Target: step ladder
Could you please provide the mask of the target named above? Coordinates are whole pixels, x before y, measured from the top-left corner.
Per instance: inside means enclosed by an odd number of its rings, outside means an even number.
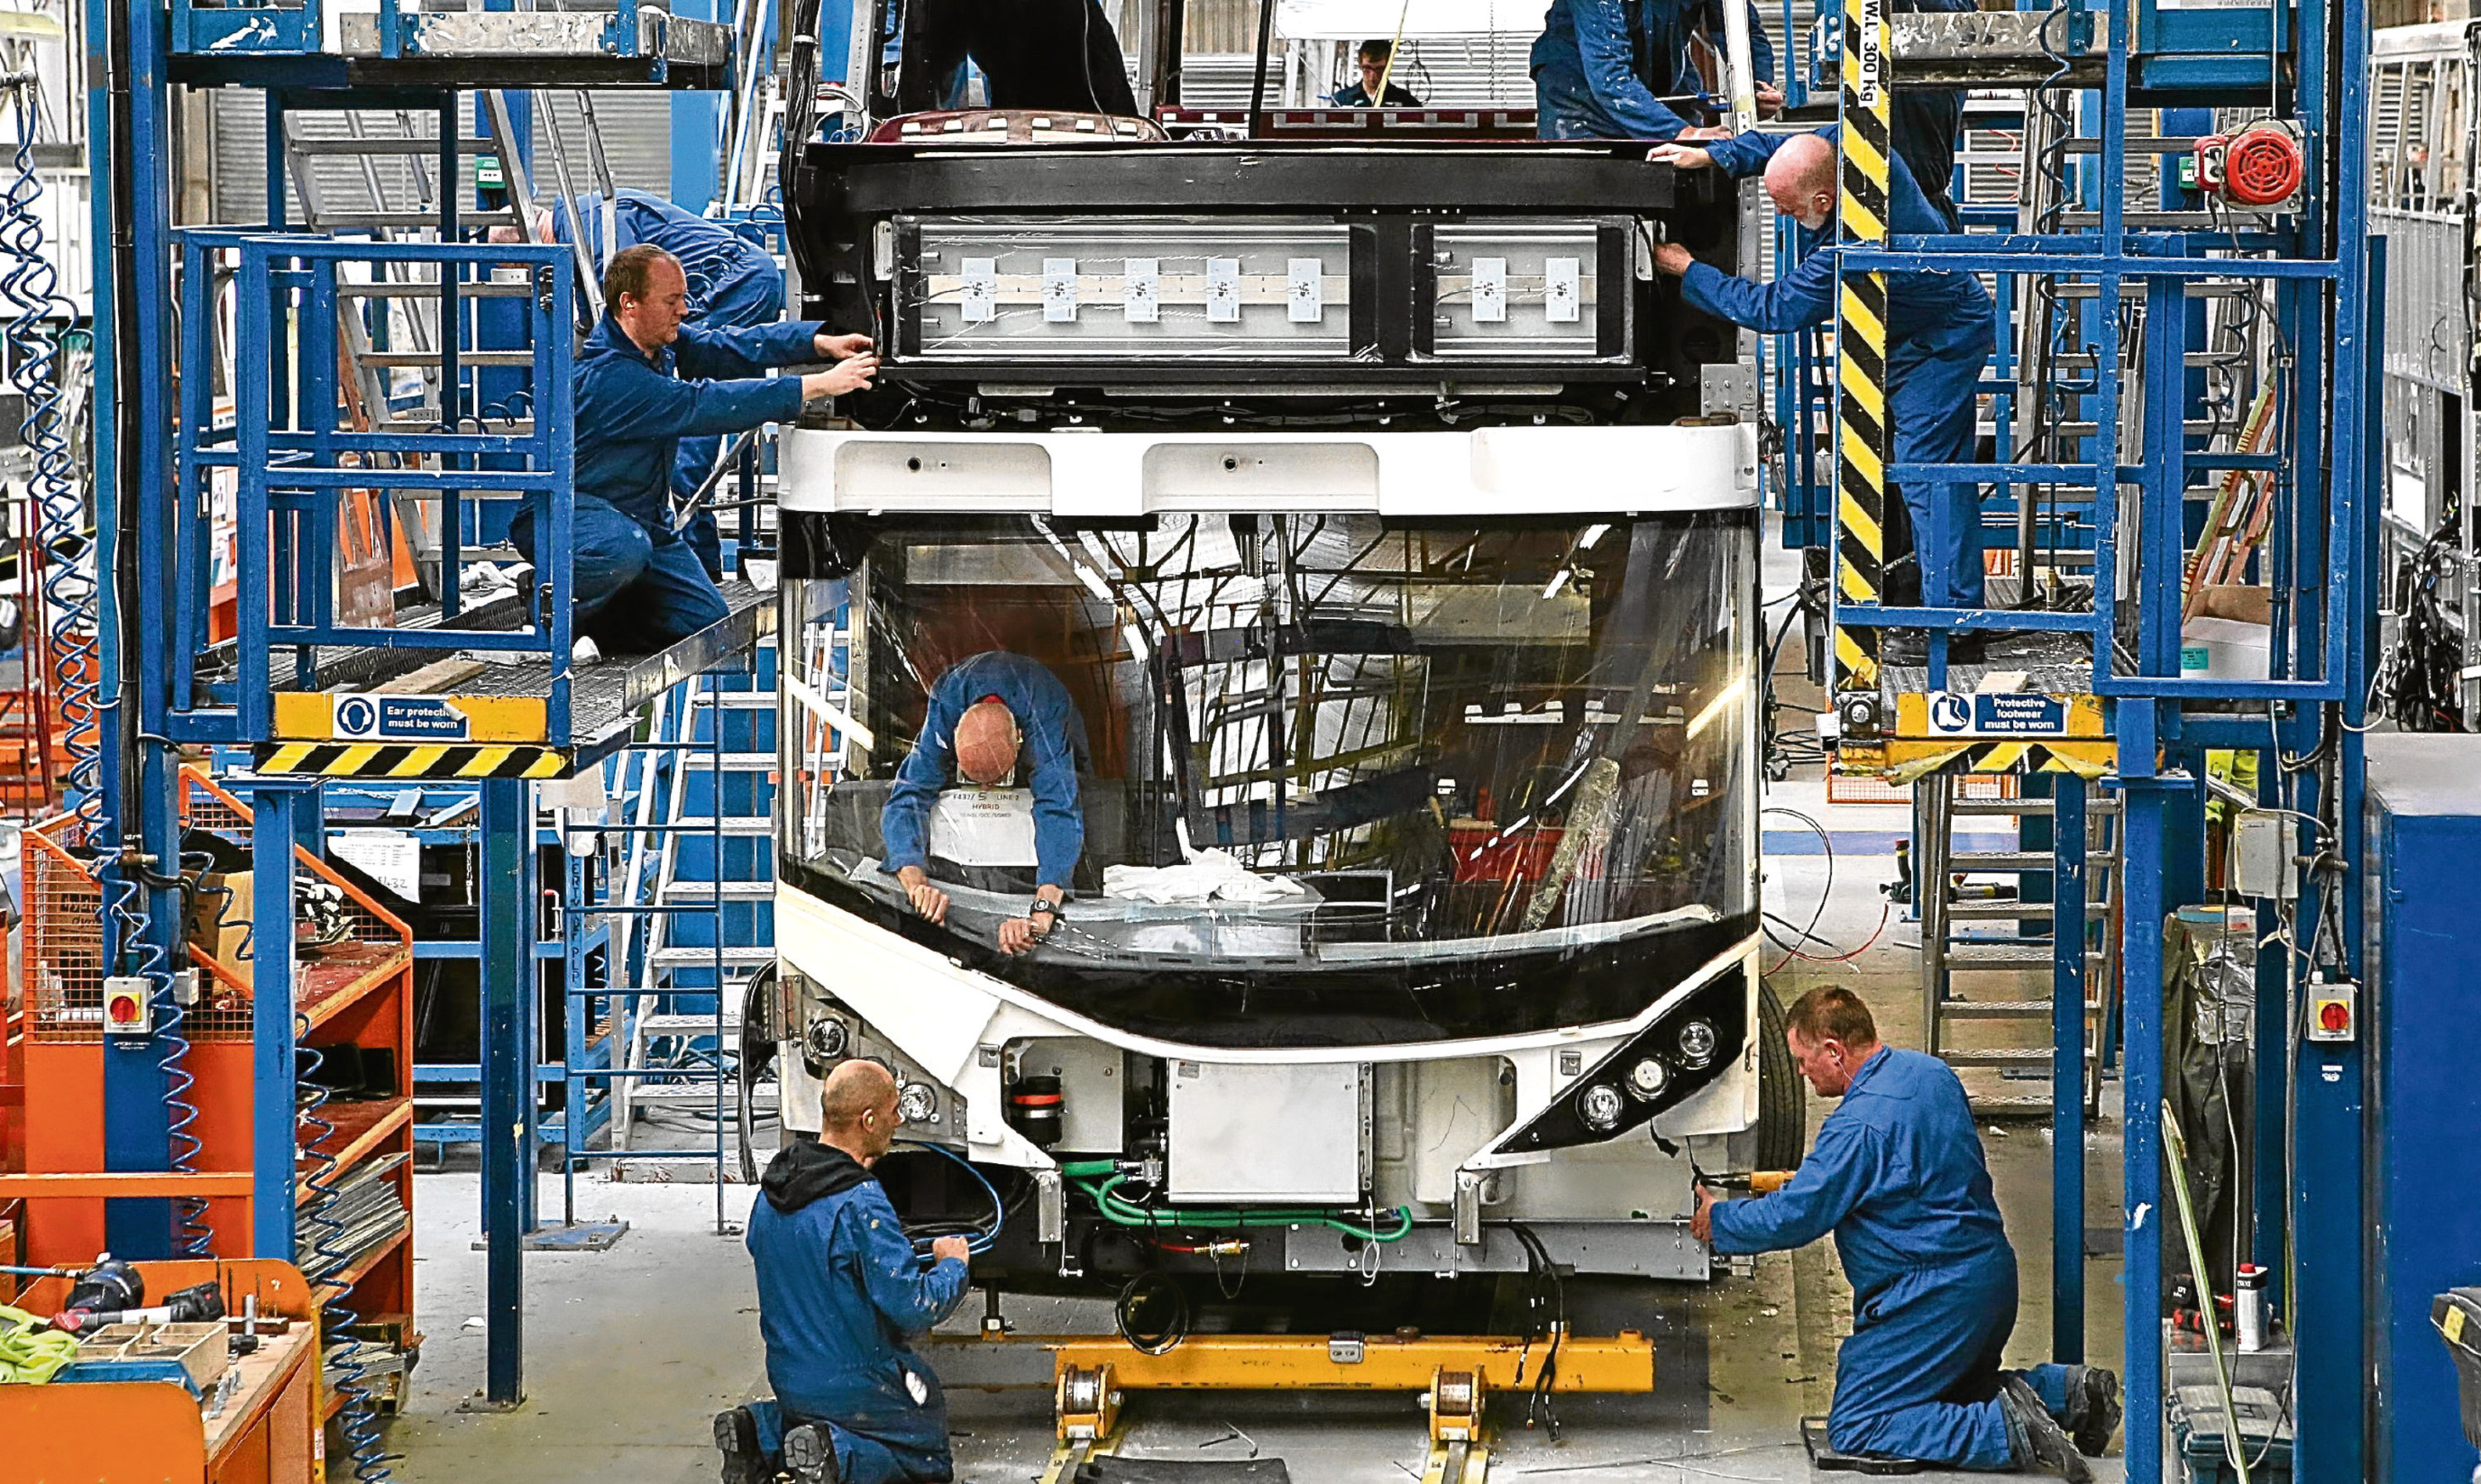
[[[626,1010],[626,1046],[613,1097],[612,1158],[656,1161],[715,1160],[719,1173],[730,1148],[743,995],[751,976],[773,964],[773,815],[776,759],[775,647],[762,644],[749,672],[694,675],[652,704],[645,744],[620,766],[636,768],[638,793],[615,892],[645,905],[615,937],[613,971],[635,988],[616,997]],[[671,1134],[648,1140],[640,1125],[667,1108],[712,1125],[705,1139]],[[758,1112],[772,1114],[771,1089],[760,1089]]]
[[[1915,896],[1920,924],[1924,1049],[1959,1069],[2001,1074],[2048,1069],[2052,1065],[2054,933],[2060,929],[2051,902],[2024,899],[2026,878],[2050,875],[2057,861],[2049,850],[1959,850],[1955,837],[1957,820],[1989,818],[2013,819],[2021,830],[2024,820],[2056,816],[2052,798],[2034,796],[1985,799],[1958,797],[1958,775],[1939,771],[1915,783]],[[2092,1111],[2099,1098],[2116,932],[2108,929],[2118,903],[2119,859],[2112,828],[2119,809],[2115,800],[2089,797],[2086,806],[2086,927],[2084,1029],[2085,1106]],[[2037,1093],[1990,1090],[1983,1078],[1967,1079],[1975,1113],[1995,1115],[2047,1113],[2053,1105],[2048,1085]],[[1960,1045],[1955,1032],[1964,1023],[1996,1024],[2011,1031],[2005,1046]],[[2004,896],[1980,897],[1959,889],[1955,877],[2012,877]]]

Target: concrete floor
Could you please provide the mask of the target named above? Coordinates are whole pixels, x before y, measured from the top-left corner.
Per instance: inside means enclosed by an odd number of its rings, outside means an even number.
[[[714,1479],[711,1414],[764,1391],[752,1278],[738,1236],[716,1236],[712,1186],[580,1181],[580,1218],[627,1217],[633,1229],[607,1254],[527,1256],[527,1406],[506,1417],[461,1414],[457,1405],[482,1385],[484,1350],[476,1177],[450,1172],[417,1179],[417,1317],[429,1340],[405,1407],[386,1436],[405,1484],[601,1484]],[[1588,1481],[1778,1480],[1810,1475],[1795,1436],[1798,1417],[1826,1410],[1838,1339],[1850,1328],[1850,1295],[1827,1243],[1758,1260],[1753,1276],[1702,1286],[1572,1285],[1571,1311],[1580,1334],[1635,1326],[1657,1340],[1658,1390],[1650,1398],[1576,1398],[1560,1405],[1557,1442],[1503,1414],[1494,1477]],[[1135,1408],[1130,1452],[1180,1458],[1283,1457],[1295,1480],[1356,1484],[1420,1476],[1423,1419],[1412,1400],[1254,1394],[1144,1399]],[[1778,785],[1767,801],[1816,817],[1839,840],[1818,936],[1846,949],[1879,937],[1849,964],[1788,960],[1770,978],[1786,1002],[1815,982],[1840,979],[1870,1001],[1890,1043],[1917,1047],[1921,1036],[1916,929],[1885,907],[1879,887],[1896,874],[1888,840],[1909,826],[1903,808],[1824,805],[1821,783]],[[2024,1279],[2011,1365],[2050,1358],[2050,1152],[2046,1120],[1987,1124],[1984,1141]],[[970,1484],[1019,1484],[1037,1475],[1050,1445],[1048,1395],[1013,1393],[953,1395],[958,1477]],[[2087,1354],[2115,1365],[2121,1337],[2116,1246],[2120,1155],[2115,1116],[2088,1142],[2088,1227],[2098,1229],[2087,1269]],[[1776,915],[1805,924],[1829,881],[1823,853],[1769,855],[1766,895]],[[1016,1302],[1009,1315],[1027,1329],[1110,1328],[1104,1307]],[[1770,846],[1806,850],[1797,822],[1769,816]],[[544,1211],[559,1211],[559,1182],[544,1180]],[[748,1198],[735,1188],[726,1200],[737,1220]],[[2120,1477],[2116,1456],[2097,1466],[2103,1480]],[[1811,1099],[1812,1127],[1828,1106]]]

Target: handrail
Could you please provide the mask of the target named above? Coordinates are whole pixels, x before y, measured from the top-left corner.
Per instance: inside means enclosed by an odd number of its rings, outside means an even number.
[[[547,245],[346,242],[308,233],[191,228],[175,234],[183,261],[182,365],[198,373],[182,377],[175,475],[184,491],[204,491],[217,469],[235,470],[236,674],[230,708],[196,704],[194,645],[175,645],[174,716],[196,740],[251,743],[272,740],[275,652],[295,653],[297,685],[313,675],[312,652],[320,646],[512,651],[550,662],[544,718],[555,745],[566,738],[569,722],[575,300],[574,249]],[[493,269],[517,266],[535,280],[525,299],[532,349],[523,396],[533,415],[529,430],[497,434],[451,427],[362,432],[339,426],[338,309],[349,268],[379,274],[398,265],[431,265],[438,274],[488,279]],[[340,491],[376,487],[434,492],[452,520],[471,498],[516,497],[535,505],[537,538],[529,627],[487,629],[459,625],[452,613],[437,627],[373,628],[337,623],[325,555],[334,549]],[[214,557],[203,500],[177,501],[172,554],[176,604],[186,619],[208,600]],[[218,318],[201,299],[213,279],[212,261],[237,255],[242,281],[269,283],[273,292],[238,296],[228,349],[234,381],[230,422],[212,416]],[[443,333],[440,364],[453,375],[483,357]]]

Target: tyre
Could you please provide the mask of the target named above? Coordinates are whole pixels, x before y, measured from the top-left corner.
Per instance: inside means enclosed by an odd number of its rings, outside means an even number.
[[[1762,983],[1759,991],[1760,1081],[1760,1110],[1755,1166],[1760,1171],[1789,1170],[1796,1166],[1804,1152],[1806,1086],[1789,1054],[1785,1035],[1786,1010],[1772,987]]]

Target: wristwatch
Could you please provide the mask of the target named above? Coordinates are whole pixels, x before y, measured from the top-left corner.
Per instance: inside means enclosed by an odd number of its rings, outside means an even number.
[[[1055,924],[1060,914],[1058,906],[1048,899],[1036,898],[1028,915],[1029,923],[1037,918],[1047,917],[1052,919]],[[1046,924],[1043,930],[1047,933],[1051,924]]]

